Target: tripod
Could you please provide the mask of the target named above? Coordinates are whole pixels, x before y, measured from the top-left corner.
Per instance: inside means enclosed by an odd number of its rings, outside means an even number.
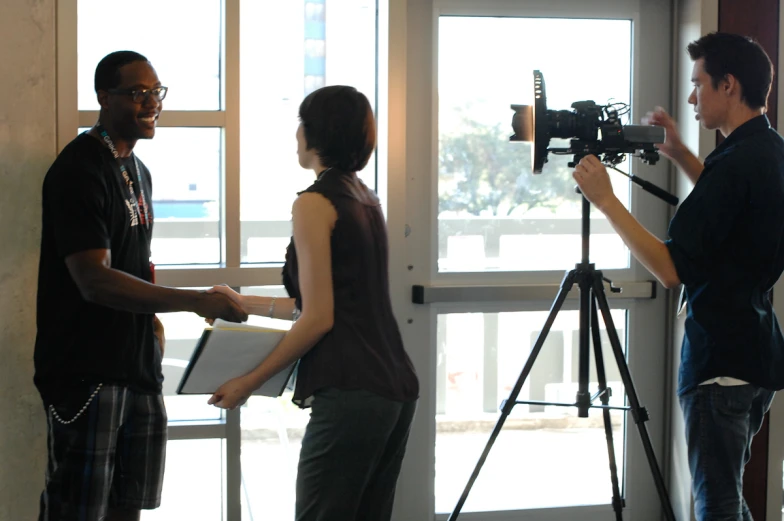
[[[668,521],[675,521],[674,514],[645,423],[648,419],[647,410],[640,405],[612,318],[604,289],[603,281],[611,282],[589,262],[590,203],[583,195],[582,200],[582,261],[566,274],[548,316],[523,369],[508,398],[501,403],[501,414],[480,458],[454,510],[448,519],[452,521],[457,520],[470,491],[493,445],[513,407],[518,404],[527,404],[578,407],[578,417],[588,417],[589,408],[602,408],[612,484],[612,506],[617,521],[622,521],[622,511],[625,503],[621,495],[617,472],[610,414],[611,409],[630,411],[637,426],[665,516]],[[518,396],[529,374],[561,307],[576,282],[580,291],[579,324],[579,383],[575,404],[534,401],[517,401]],[[601,344],[597,305],[604,321],[612,349],[630,405],[626,407],[609,406],[611,391],[607,386]],[[592,397],[588,389],[590,360],[589,353],[591,339],[593,343],[599,391]],[[611,292],[620,293],[621,289],[611,286]],[[601,405],[592,405],[595,399],[601,400]]]

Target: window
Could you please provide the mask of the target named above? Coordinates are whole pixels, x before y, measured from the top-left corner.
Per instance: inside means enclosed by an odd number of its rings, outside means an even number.
[[[150,59],[164,84],[170,88],[170,95],[165,101],[165,110],[214,111],[225,108],[221,99],[223,78],[221,72],[222,0],[171,0],[164,2],[152,0],[122,1],[78,0],[78,49],[78,107],[80,111],[99,111],[93,84],[95,67],[102,57],[114,51],[127,49],[141,53]]]
[[[152,261],[156,266],[197,264],[220,265],[222,252],[220,205],[222,158],[222,136],[220,128],[187,127],[162,127],[157,129],[154,140],[137,142],[134,151],[153,174],[153,200],[155,216],[154,236],[151,247]],[[86,132],[90,127],[80,127],[79,132]],[[171,153],[172,149],[181,152],[180,156]]]
[[[155,226],[151,253],[159,283],[170,286],[200,288],[226,283],[245,292],[284,295],[279,272],[291,234],[290,210],[297,193],[313,182],[313,174],[297,165],[295,132],[298,124],[298,106],[305,96],[322,85],[351,84],[366,95],[375,109],[377,102],[377,0],[134,0],[67,0],[58,4],[58,141],[60,148],[97,122],[99,113],[93,85],[95,65],[107,54],[117,50],[134,50],[148,57],[163,84],[169,88],[154,140],[138,142],[134,151],[152,172]],[[167,338],[164,366],[164,393],[170,420],[170,445],[162,509],[142,514],[145,520],[181,517],[201,521],[291,517],[299,442],[309,413],[294,406],[287,395],[278,399],[254,398],[239,411],[225,412],[207,405],[205,396],[178,396],[175,389],[206,323],[191,313],[161,314]],[[377,168],[375,156],[360,175],[369,186],[377,188]],[[281,471],[273,474],[258,471],[274,461]],[[193,475],[192,461],[199,461],[199,475]]]
[[[311,184],[314,173],[301,169],[297,163],[295,134],[298,124],[298,108],[304,96],[325,85],[344,84],[353,86],[365,94],[375,108],[376,72],[375,28],[376,8],[374,0],[294,1],[263,2],[242,0],[241,39],[241,147],[240,158],[241,180],[241,259],[243,263],[282,262],[291,233],[291,206],[293,195]],[[371,187],[376,188],[375,158],[368,165],[359,176]]]
[[[465,198],[488,191],[459,185],[468,170],[447,158],[446,150],[467,151],[454,143],[466,117],[472,133],[500,132],[501,143],[521,151],[504,157],[502,192],[508,192],[525,166],[525,145],[507,143],[512,103],[526,103],[533,67],[545,71],[550,109],[565,109],[581,99],[632,101],[637,114],[667,99],[669,92],[670,3],[664,0],[561,0],[550,2],[510,2],[506,0],[196,0],[138,1],[61,0],[58,4],[58,132],[60,148],[74,138],[76,128],[93,126],[98,114],[90,92],[92,70],[105,49],[131,48],[147,54],[170,89],[155,140],[138,144],[139,156],[153,171],[157,217],[154,249],[159,283],[181,287],[204,287],[224,283],[242,291],[280,294],[280,262],[291,233],[290,209],[296,193],[313,179],[295,164],[297,109],[305,94],[325,84],[352,84],[364,92],[380,115],[378,156],[392,171],[389,177],[373,158],[361,177],[382,194],[389,217],[393,301],[408,351],[416,364],[423,390],[398,486],[396,517],[446,520],[487,437],[487,420],[519,371],[547,303],[535,296],[499,307],[484,300],[412,305],[410,285],[484,287],[557,285],[564,269],[579,261],[579,219],[573,194],[562,191],[556,205],[512,209],[509,204],[458,207]],[[193,520],[290,519],[298,448],[308,412],[292,408],[290,401],[255,398],[239,410],[224,412],[171,394],[177,371],[188,359],[204,324],[188,313],[163,316],[169,339],[166,369],[172,450],[162,511],[144,513],[145,520],[185,513]],[[486,485],[515,471],[490,462],[482,472],[461,518],[579,517],[585,521],[606,519],[610,494],[605,446],[592,427],[581,422],[578,430],[503,430],[512,446],[496,446],[489,458],[515,454],[527,484],[536,476],[518,442],[531,435],[570,450],[590,445],[595,462],[567,463],[563,479],[582,479],[578,486],[549,480],[557,469],[534,485],[563,491],[559,498],[511,491],[504,505]],[[651,425],[657,452],[663,448],[661,383],[665,365],[656,349],[664,343],[665,301],[626,295],[613,308],[636,384],[654,419]],[[564,310],[535,370],[526,396],[572,395],[574,306]],[[659,505],[638,443],[624,443],[625,423],[616,415],[613,425],[630,507],[635,512],[652,512]],[[594,215],[591,258],[619,284],[650,278],[612,236],[607,224]],[[613,88],[586,84],[572,91],[568,76],[588,63],[572,56],[592,54],[613,66],[599,71]],[[624,179],[613,174],[617,192],[646,226],[666,221],[666,207],[641,204]],[[554,34],[563,34],[562,23],[583,36],[578,54],[570,37],[534,43],[519,31],[547,25]],[[538,183],[570,185],[551,171],[535,177],[524,173],[529,195],[537,195]],[[520,424],[563,412],[519,407],[509,419]],[[202,487],[184,465],[203,460],[210,473],[209,486]],[[517,509],[578,504],[596,505],[522,514]],[[279,472],[274,483],[257,466],[266,457]],[[521,62],[523,56],[544,58],[548,63]],[[469,511],[508,509],[486,515]],[[573,416],[553,417],[567,425]],[[665,161],[655,169],[664,179]],[[192,508],[196,496],[205,508]],[[548,258],[555,248],[566,253]]]
[[[425,385],[418,406],[419,431],[407,453],[408,476],[427,476],[411,485],[400,483],[408,497],[433,501],[429,513],[409,502],[397,510],[403,517],[445,520],[456,506],[499,418],[499,407],[518,378],[567,269],[580,262],[580,204],[568,171],[559,173],[559,161],[572,159],[550,155],[545,173],[532,176],[527,144],[510,143],[513,104],[531,104],[533,69],[544,71],[550,110],[568,110],[574,101],[591,100],[604,105],[611,98],[631,104],[635,117],[669,98],[668,51],[660,51],[669,39],[668,5],[657,1],[594,0],[534,2],[510,2],[502,0],[428,0],[406,4],[406,66],[396,79],[406,83],[405,100],[389,97],[390,114],[405,110],[405,146],[390,146],[390,159],[405,151],[405,164],[389,173],[405,200],[390,210],[390,223],[403,210],[407,235],[401,280],[404,292],[413,284],[423,288],[413,296],[428,304],[402,304],[403,337]],[[460,519],[605,519],[612,511],[607,449],[595,409],[584,419],[575,417],[576,409],[537,405],[517,405],[503,426],[461,510]],[[651,277],[629,255],[599,214],[591,220],[591,261],[625,291],[609,300],[638,392],[651,413],[652,442],[660,452],[663,444],[661,385],[664,373],[660,346],[664,344],[665,299],[652,299],[650,292],[638,299],[630,289]],[[521,400],[575,402],[575,344],[577,287],[573,288],[521,392]],[[629,510],[654,513],[660,507],[640,443],[627,441],[624,415],[613,413],[614,450]],[[650,204],[622,176],[613,173],[616,193],[645,225],[667,222],[663,206]],[[606,368],[611,381],[617,382],[616,368],[605,349]],[[623,386],[613,383],[613,399],[623,401]],[[659,163],[644,174],[665,174]],[[591,393],[596,393],[596,378],[591,376]]]
[[[568,269],[579,260],[581,201],[567,165],[573,157],[550,154],[542,174],[532,176],[530,143],[508,143],[512,113],[509,103],[533,105],[533,69],[541,70],[545,78],[548,110],[570,110],[571,103],[588,99],[602,105],[614,102],[630,104],[632,35],[631,20],[568,19],[443,16],[439,18],[439,80],[438,269],[442,272],[479,271],[524,271]],[[627,268],[630,253],[600,213],[593,210],[593,257],[599,268]],[[616,195],[629,207],[629,180],[619,174],[612,175]],[[596,61],[575,59],[574,44],[578,40],[582,56],[601,56],[603,63],[613,64],[596,73]],[[552,139],[550,147],[568,147],[568,139]],[[569,34],[569,38],[549,39],[550,34]],[[581,77],[593,78],[590,82],[574,81]]]
[[[437,321],[436,513],[451,513],[498,419],[499,403],[508,397],[537,339],[548,312],[472,313],[439,314]],[[601,410],[591,409],[587,420],[577,418],[577,408],[518,404],[508,418],[465,505],[464,512],[531,509],[605,504],[611,492],[609,470]],[[579,378],[579,312],[561,310],[517,399],[563,403],[575,403]],[[611,406],[624,406],[624,389],[606,333],[602,328],[602,355],[605,362],[607,385],[612,391]],[[624,459],[625,416],[617,410],[611,412],[619,482],[624,483]],[[626,310],[612,310],[612,317],[625,354]],[[590,393],[596,393],[598,386],[591,348]]]
[[[222,65],[223,44],[222,1],[208,0],[159,2],[146,0],[131,3],[120,1],[78,0],[77,29],[77,88],[80,127],[90,127],[97,121],[99,108],[94,91],[94,73],[97,63],[110,52],[127,49],[141,53],[151,61],[162,83],[169,87],[156,137],[150,142],[140,141],[134,151],[153,173],[153,202],[156,220],[152,260],[157,266],[192,264],[218,265],[224,262],[221,205],[225,152],[223,137],[226,109],[224,90],[226,79]],[[163,20],[177,20],[163,31],[160,26]]]

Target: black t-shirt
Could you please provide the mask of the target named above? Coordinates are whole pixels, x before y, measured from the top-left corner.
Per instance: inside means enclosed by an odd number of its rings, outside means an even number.
[[[90,385],[100,383],[125,385],[139,392],[160,393],[162,379],[160,350],[153,333],[153,315],[121,311],[87,302],[81,295],[65,264],[65,258],[75,253],[93,249],[110,249],[111,267],[147,281],[151,281],[150,246],[152,231],[152,190],[150,173],[144,165],[133,157],[122,160],[133,185],[135,197],[141,199],[136,164],[140,168],[149,226],[144,221],[144,210],[137,211],[131,193],[122,177],[118,161],[97,139],[82,133],[62,151],[46,175],[43,187],[43,215],[37,303],[37,336],[35,348],[35,382],[45,403],[63,399],[68,395],[82,395]]]
[[[685,286],[688,306],[679,377],[679,394],[688,392],[706,380],[720,376],[737,378],[771,390],[784,389],[784,339],[772,307],[770,292],[784,269],[784,140],[771,128],[766,116],[759,116],[740,126],[705,159],[705,167],[689,196],[684,200],[670,224],[667,246],[680,279]]]

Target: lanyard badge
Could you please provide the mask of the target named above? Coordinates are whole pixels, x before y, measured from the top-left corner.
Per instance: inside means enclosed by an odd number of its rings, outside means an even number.
[[[132,219],[131,226],[135,225],[134,221],[139,221],[144,225],[146,229],[149,229],[150,223],[148,208],[141,177],[141,171],[136,157],[134,154],[134,164],[136,171],[137,179],[137,183],[140,193],[139,199],[137,199],[135,193],[132,182],[126,168],[121,159],[115,145],[103,126],[99,122],[96,129],[118,163],[123,179],[130,193],[132,202],[129,209]]]

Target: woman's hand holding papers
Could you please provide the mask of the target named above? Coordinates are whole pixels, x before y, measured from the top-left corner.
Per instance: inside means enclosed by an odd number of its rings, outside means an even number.
[[[254,383],[248,374],[228,381],[219,387],[219,388],[208,401],[208,404],[214,405],[220,408],[232,410],[246,402],[255,389]]]

